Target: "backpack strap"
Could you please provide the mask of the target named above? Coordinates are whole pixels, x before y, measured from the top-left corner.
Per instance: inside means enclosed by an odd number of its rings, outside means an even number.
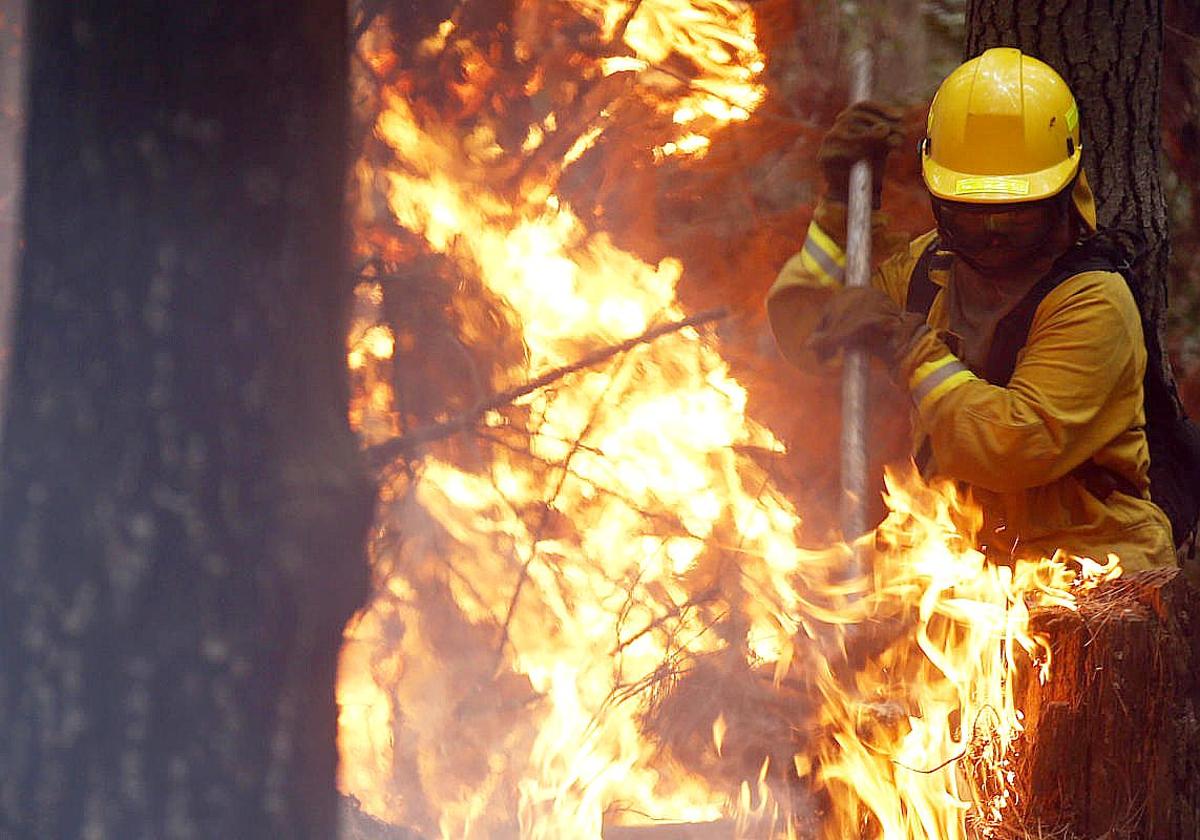
[[[905,308],[907,312],[918,313],[927,316],[939,290],[937,285],[932,281],[931,272],[939,245],[939,241],[936,236],[926,247],[916,262],[910,275],[906,295]],[[927,436],[914,457],[915,463],[920,471],[924,471],[932,455],[931,441]]]
[[[1018,353],[1026,344],[1036,311],[1046,296],[1064,281],[1078,274],[1095,270],[1117,272],[1118,266],[1109,254],[1099,252],[1087,243],[1079,243],[1056,260],[1047,275],[1037,282],[1007,315],[997,324],[983,373],[984,378],[993,385],[1007,386],[1014,372]]]
[[[1051,274],[1039,280],[1021,300],[997,323],[983,371],[984,378],[993,385],[1007,386],[1015,370],[1017,355],[1026,344],[1036,311],[1046,296],[1066,278]]]
[[[932,264],[937,253],[939,244],[939,240],[935,237],[929,244],[919,257],[910,275],[906,295],[905,308],[907,312],[916,313],[927,315],[938,292],[938,286],[932,281],[931,274]]]

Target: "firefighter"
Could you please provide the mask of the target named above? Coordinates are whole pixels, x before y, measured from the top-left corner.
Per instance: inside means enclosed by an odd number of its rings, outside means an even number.
[[[803,366],[826,365],[846,346],[863,346],[888,367],[912,399],[914,457],[925,476],[947,477],[968,485],[985,514],[979,543],[996,559],[1050,555],[1057,549],[1102,560],[1113,552],[1130,571],[1176,563],[1170,521],[1150,499],[1142,383],[1147,357],[1138,308],[1125,279],[1113,270],[1083,266],[1049,282],[1066,257],[1096,233],[1095,203],[1082,168],[1078,108],[1066,83],[1049,65],[1012,48],[997,48],[965,63],[945,78],[933,101],[919,155],[937,226],[883,262],[866,288],[843,288],[848,171],[855,160],[870,160],[877,210],[885,158],[901,141],[899,113],[876,103],[861,103],[843,112],[824,140],[818,156],[827,184],[802,250],[787,262],[769,293],[767,313],[784,356]]]

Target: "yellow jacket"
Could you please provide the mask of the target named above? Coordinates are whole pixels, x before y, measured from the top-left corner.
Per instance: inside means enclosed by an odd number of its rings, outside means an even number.
[[[918,338],[899,364],[898,377],[907,387],[913,402],[914,452],[928,439],[932,455],[929,472],[969,484],[985,510],[985,532],[979,539],[1000,552],[1023,556],[1052,554],[1056,549],[1100,559],[1114,552],[1129,571],[1176,563],[1170,525],[1163,512],[1148,499],[1148,450],[1145,436],[1142,385],[1146,354],[1137,305],[1121,275],[1093,270],[1066,279],[1041,301],[1008,386],[993,386],[958,359],[941,337],[948,326],[945,288],[953,276],[952,269],[930,273],[939,290],[926,319],[932,329]],[[785,265],[768,295],[768,315],[779,346],[788,359],[810,369],[819,364],[804,347],[828,295],[842,282],[845,260],[841,245],[826,230],[844,230],[844,207],[821,204],[802,250]],[[931,231],[887,259],[874,273],[872,283],[904,307],[911,270],[936,233]],[[1141,491],[1139,498],[1116,490],[1100,500],[1074,472],[1090,461],[1122,477]]]

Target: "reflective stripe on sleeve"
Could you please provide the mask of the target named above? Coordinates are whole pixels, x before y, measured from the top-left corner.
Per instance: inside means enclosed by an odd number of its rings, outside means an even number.
[[[913,402],[920,409],[930,404],[943,394],[964,383],[978,378],[953,355],[948,354],[918,366],[911,376],[909,382],[910,391]]]
[[[809,227],[804,245],[800,255],[800,260],[803,267],[812,274],[824,285],[843,285],[845,274],[845,255],[841,248],[813,221]]]

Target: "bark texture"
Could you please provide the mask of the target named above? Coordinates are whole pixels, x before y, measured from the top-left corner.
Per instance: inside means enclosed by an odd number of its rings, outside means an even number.
[[[12,335],[13,305],[15,297],[17,262],[19,197],[22,191],[22,144],[24,136],[25,0],[0,0],[0,429],[2,425]]]
[[[35,838],[331,838],[336,824],[334,667],[343,623],[366,594],[365,534],[373,502],[347,425],[343,335],[342,202],[345,158],[346,18],[340,0],[164,3],[147,0],[39,0],[29,6],[30,73],[24,235],[14,360],[0,483],[0,836]]]
[[[967,59],[995,46],[1015,46],[1053,66],[1069,84],[1079,104],[1085,170],[1096,195],[1100,225],[1138,231],[1147,240],[1148,251],[1137,271],[1146,313],[1162,334],[1165,323],[1169,244],[1166,203],[1161,181],[1160,82],[1163,58],[1162,0],[970,0],[967,6]]]
[[[1083,601],[1078,612],[1055,608],[1034,616],[1033,626],[1053,641],[1053,676],[1046,685],[1031,684],[1024,687],[1025,746],[1018,762],[1018,797],[1011,816],[1034,836],[1119,840],[1187,840],[1200,836],[1200,594],[1177,569],[1131,574]]]

